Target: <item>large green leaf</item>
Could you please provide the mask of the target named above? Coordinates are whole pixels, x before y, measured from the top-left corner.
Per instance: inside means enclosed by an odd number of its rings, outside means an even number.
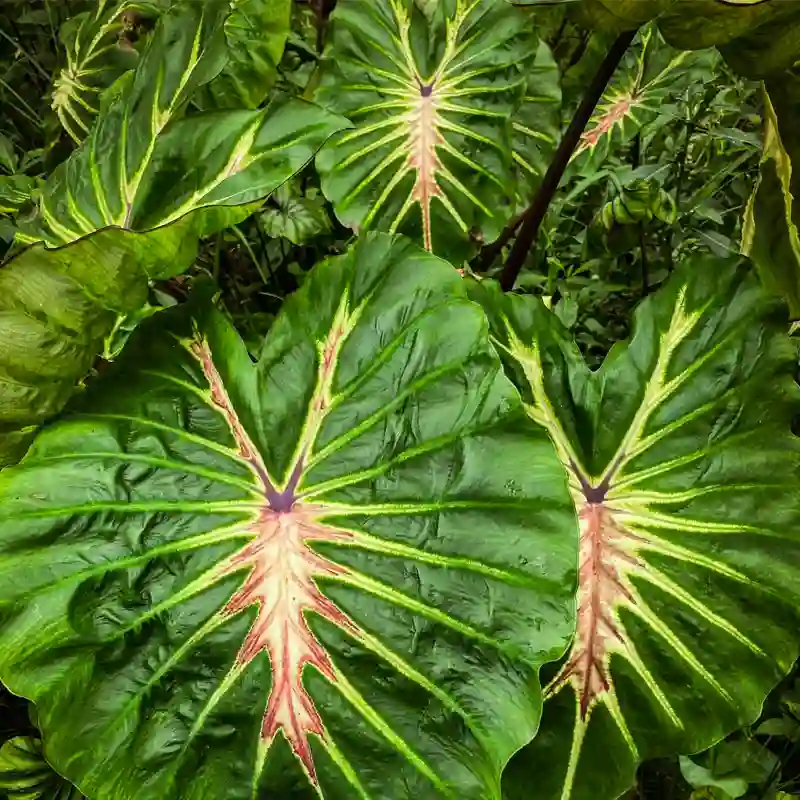
[[[291,0],[231,0],[232,12],[225,22],[225,32],[228,48],[229,59],[222,71],[206,88],[199,98],[201,104],[219,108],[255,108],[262,104],[275,80],[290,28],[292,5]]]
[[[512,213],[515,182],[511,120],[526,95],[528,67],[536,55],[538,43],[528,15],[503,0],[444,0],[430,8],[427,17],[412,0],[340,0],[332,16],[332,40],[326,52],[316,100],[353,120],[356,129],[334,138],[316,157],[324,191],[343,224],[358,229],[374,228],[408,233],[428,249],[457,260],[470,251],[470,239],[490,241],[497,237]]]
[[[796,144],[797,136],[798,107],[796,102],[800,97],[800,83],[796,77],[786,74],[773,88],[781,103],[783,125],[779,125],[771,97],[764,92],[765,123],[764,150],[759,177],[748,204],[743,227],[742,252],[752,258],[766,287],[788,303],[793,319],[800,318],[800,239],[797,222],[800,217],[800,209],[794,201],[797,179],[792,156],[800,155]],[[782,131],[786,133],[788,142],[794,145],[791,156],[783,143]]]
[[[95,7],[68,20],[62,27],[59,33],[66,55],[66,62],[54,79],[52,106],[65,130],[75,142],[80,143],[89,131],[100,109],[100,95],[121,75],[136,65],[139,56],[132,40],[138,37],[138,29],[149,24],[159,11],[159,2],[132,2],[128,0],[97,0]]]
[[[767,692],[791,667],[797,655],[800,600],[800,447],[790,428],[800,406],[794,375],[798,356],[787,334],[785,312],[766,296],[747,262],[695,259],[639,308],[630,342],[615,346],[600,370],[591,372],[562,324],[534,297],[504,296],[497,288],[477,286],[474,294],[487,307],[496,344],[525,399],[531,420],[549,432],[567,470],[582,525],[578,626],[572,649],[547,686],[542,726],[536,740],[511,763],[506,780],[509,799],[529,798],[532,780],[540,800],[612,800],[632,784],[638,762],[657,755],[703,750],[732,730],[757,718]]]
[[[43,756],[41,739],[21,735],[6,741],[0,748],[0,790],[8,800],[82,800],[83,796],[76,788],[52,769]]]
[[[419,800],[500,798],[500,770],[537,730],[541,708],[538,668],[562,654],[573,629],[577,524],[563,471],[545,431],[524,425],[524,410],[489,343],[485,316],[466,298],[462,281],[453,268],[404,239],[371,233],[348,254],[319,265],[281,311],[255,364],[227,319],[202,305],[170,311],[136,331],[119,361],[68,411],[41,433],[20,465],[0,471],[0,677],[13,691],[35,700],[52,763],[90,796],[133,799],[254,798],[375,798]]]

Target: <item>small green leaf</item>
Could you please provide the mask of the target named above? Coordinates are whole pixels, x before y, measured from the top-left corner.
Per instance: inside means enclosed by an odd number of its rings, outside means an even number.
[[[742,797],[748,791],[748,782],[740,777],[717,778],[712,771],[698,764],[689,757],[680,756],[680,767],[683,777],[692,787],[701,789],[711,787],[721,790],[725,796],[736,799]]]
[[[17,170],[18,160],[13,142],[6,136],[0,133],[0,166],[3,166],[8,172],[13,174]]]
[[[324,197],[303,195],[295,184],[288,182],[283,185],[269,198],[266,208],[258,214],[268,235],[274,238],[285,237],[295,245],[302,245],[317,236],[330,230],[331,224]]]
[[[232,12],[225,22],[224,28],[228,51],[228,60],[221,73],[202,90],[196,100],[201,107],[216,108],[256,108],[264,102],[274,82],[290,29],[292,6],[291,0],[231,0]]]

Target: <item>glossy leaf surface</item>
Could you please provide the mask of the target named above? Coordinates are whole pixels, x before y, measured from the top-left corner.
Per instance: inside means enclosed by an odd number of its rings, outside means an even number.
[[[289,33],[292,5],[291,0],[233,0],[231,13],[225,21],[224,29],[228,53],[228,60],[221,72],[206,88],[198,98],[201,104],[210,108],[256,108],[264,102],[275,79],[277,70]]]
[[[218,311],[182,307],[137,330],[118,363],[91,386],[85,398],[39,435],[23,462],[0,473],[0,636],[0,677],[12,690],[35,700],[52,762],[91,797],[176,798],[500,798],[500,773],[509,757],[532,738],[540,718],[538,667],[562,654],[574,627],[574,584],[577,525],[564,474],[545,431],[522,426],[524,411],[489,343],[484,315],[466,299],[462,281],[453,268],[405,240],[370,234],[348,254],[319,265],[281,311],[255,365],[232,326]]]
[[[531,420],[549,431],[568,473],[582,527],[577,636],[570,652],[548,684],[542,726],[536,740],[513,761],[504,780],[510,799],[526,798],[532,779],[542,800],[613,800],[632,784],[638,762],[654,756],[702,750],[758,716],[765,696],[796,660],[800,572],[800,447],[790,428],[800,405],[795,382],[796,350],[786,334],[786,317],[766,296],[746,261],[697,261],[691,262],[637,311],[631,342],[615,346],[599,372],[591,372],[560,322],[534,297],[503,296],[497,288],[478,286],[474,294],[488,309],[497,346],[526,401]]]
[[[228,9],[227,3],[182,3],[163,16],[135,71],[126,77],[127,85],[99,118],[90,136],[44,187],[40,207],[44,227],[26,231],[27,238],[69,246],[56,249],[35,248],[24,252],[0,270],[0,447],[0,464],[8,463],[30,435],[19,427],[35,426],[60,409],[91,366],[120,314],[134,313],[146,298],[147,280],[168,278],[184,271],[194,259],[199,237],[241,220],[257,204],[302,168],[329,136],[349,123],[303,100],[277,100],[264,110],[222,112],[179,118],[194,88],[214,75],[224,60],[225,43],[222,28]],[[118,230],[99,230],[114,225],[148,230],[139,236]]]
[[[335,138],[316,157],[324,191],[343,224],[358,230],[373,228],[409,234],[429,250],[457,260],[470,250],[470,236],[488,241],[497,237],[512,213],[516,171],[512,150],[511,119],[525,97],[528,67],[536,54],[538,44],[528,15],[503,0],[446,0],[430,7],[427,17],[412,0],[341,0],[332,16],[332,39],[327,51],[316,101],[352,120],[356,128]]]
[[[82,800],[83,796],[76,788],[54,771],[44,758],[41,739],[26,736],[9,739],[0,748],[0,790],[8,800]]]
[[[572,169],[583,175],[588,164],[599,166],[614,148],[628,141],[647,126],[656,122],[661,115],[677,114],[677,100],[682,91],[695,80],[713,58],[712,54],[700,55],[674,49],[665,43],[653,25],[644,28],[626,54],[599,103],[575,151]]]

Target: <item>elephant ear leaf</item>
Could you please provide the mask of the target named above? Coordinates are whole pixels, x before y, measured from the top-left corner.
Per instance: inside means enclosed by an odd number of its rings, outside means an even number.
[[[349,253],[318,266],[275,320],[256,364],[227,319],[197,299],[134,332],[121,357],[72,408],[42,431],[21,463],[0,472],[0,634],[0,677],[13,691],[35,700],[51,761],[90,796],[174,800],[191,797],[330,797],[500,800],[500,773],[511,755],[534,737],[541,710],[538,668],[562,655],[574,629],[574,561],[578,532],[566,478],[544,430],[527,427],[521,403],[489,344],[485,316],[465,295],[462,280],[451,266],[404,240],[372,233]]]
[[[513,206],[500,207],[496,198],[513,196],[516,174],[510,121],[526,96],[527,67],[536,56],[538,41],[532,34],[530,17],[504,0],[459,1],[432,5],[425,15],[413,0],[341,0],[332,15],[332,40],[323,63],[321,82],[314,98],[323,105],[352,119],[355,129],[331,140],[316,158],[324,192],[343,224],[356,229],[375,229],[406,233],[435,253],[458,260],[478,241],[495,239],[513,212]]]
[[[9,739],[0,748],[0,790],[8,800],[83,800],[84,796],[71,784],[54,771],[45,759],[42,750],[42,743],[40,739],[26,736]]]
[[[678,114],[674,105],[679,95],[700,76],[710,73],[708,66],[717,56],[713,53],[696,53],[676,50],[666,44],[654,25],[649,25],[641,30],[633,46],[629,49],[599,103],[581,139],[573,157],[573,164],[578,171],[585,170],[587,162],[597,167],[604,162],[612,149],[628,141],[639,132],[656,121],[661,114]]]
[[[796,351],[786,333],[786,318],[765,295],[748,263],[695,260],[638,309],[632,340],[614,349],[599,372],[591,372],[556,317],[535,298],[504,296],[497,288],[476,286],[473,294],[488,310],[496,343],[525,399],[530,418],[549,432],[568,472],[581,524],[578,630],[572,649],[547,686],[543,722],[538,736],[506,772],[509,798],[523,798],[534,775],[541,800],[613,800],[633,782],[638,762],[657,755],[699,752],[758,716],[766,694],[791,667],[796,657],[800,577],[800,447],[790,428],[797,414]]]

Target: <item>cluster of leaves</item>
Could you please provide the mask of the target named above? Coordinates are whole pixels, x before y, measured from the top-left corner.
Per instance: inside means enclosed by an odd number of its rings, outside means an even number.
[[[699,23],[689,30],[672,0],[582,0],[512,4],[499,0],[206,0],[107,0],[33,4],[11,0],[0,11],[0,98],[10,111],[0,122],[0,233],[8,253],[0,272],[0,659],[1,680],[39,710],[32,722],[19,710],[0,750],[0,788],[12,798],[342,797],[527,799],[533,778],[544,800],[613,800],[629,790],[641,761],[668,754],[681,798],[769,797],[793,791],[796,723],[792,690],[781,685],[756,725],[764,699],[797,658],[800,591],[796,358],[779,295],[794,304],[800,285],[767,244],[777,234],[784,259],[800,258],[795,222],[792,118],[795,12],[772,0],[760,3],[690,0]],[[569,158],[512,296],[491,280],[557,159],[557,145],[619,31],[641,25]],[[738,256],[741,239],[761,272]]]

